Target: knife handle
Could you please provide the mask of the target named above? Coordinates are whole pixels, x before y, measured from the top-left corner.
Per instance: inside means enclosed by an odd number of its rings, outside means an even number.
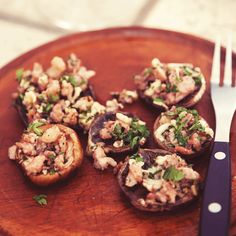
[[[215,142],[211,156],[210,162],[204,189],[203,202],[201,211],[200,228],[200,236],[223,236],[228,235],[230,219],[231,188],[231,170],[230,163],[229,142]]]

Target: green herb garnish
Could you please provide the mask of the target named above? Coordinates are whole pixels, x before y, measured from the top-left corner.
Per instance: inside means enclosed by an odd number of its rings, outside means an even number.
[[[49,98],[50,102],[55,103],[60,99],[59,96],[60,95],[50,95]]]
[[[62,77],[62,80],[66,80],[67,82],[71,83],[73,87],[77,87],[78,86],[78,82],[76,80],[73,76],[68,76],[66,75]]]
[[[124,133],[124,129],[118,124],[115,125],[112,135],[113,134],[116,138],[121,139],[122,139],[124,134],[122,133]]]
[[[148,68],[146,68],[143,73],[144,76],[148,76],[152,73],[153,69],[150,67]]]
[[[131,124],[130,128],[128,132],[124,131],[126,130],[118,124],[114,127],[114,129],[112,133],[112,136],[117,140],[123,140],[126,145],[130,145],[131,149],[133,149],[137,147],[139,142],[141,139],[142,138],[146,138],[149,136],[149,132],[146,125],[141,125],[139,124],[137,119],[133,118]]]
[[[202,82],[202,80],[201,76],[197,76],[199,77],[195,77],[193,78],[196,86],[201,86]]]
[[[190,132],[192,130],[196,130],[204,132],[205,130],[205,129],[199,121],[196,122],[189,128]]]
[[[41,94],[38,95],[38,100],[42,102],[46,101],[45,97]]]
[[[16,78],[18,82],[21,82],[23,75],[24,71],[21,67],[21,69],[16,70]]]
[[[159,104],[160,103],[164,103],[164,100],[160,98],[154,98],[153,101],[153,103]]]
[[[126,138],[125,141],[129,142],[132,149],[134,149],[138,144],[141,139],[142,138],[146,138],[148,137],[150,133],[146,125],[141,125],[139,124],[137,119],[133,118],[131,123],[131,127],[130,130],[129,130]]]
[[[82,78],[80,84],[79,82],[79,86],[81,86],[87,83],[85,79]]]
[[[39,127],[44,125],[45,123],[41,121],[36,121],[38,122],[34,122],[29,125],[27,130],[29,131],[33,131],[36,135],[41,136],[42,136],[43,132]]]
[[[51,169],[49,172],[50,175],[53,175],[57,172],[53,169]]]
[[[69,79],[69,81],[75,88],[78,84],[76,80],[73,76],[70,76]]]
[[[53,106],[53,104],[49,103],[47,103],[43,108],[43,112],[48,113],[52,110]]]
[[[181,82],[183,79],[180,77],[176,77],[175,80],[179,82]]]
[[[171,166],[167,168],[164,173],[163,178],[163,179],[167,180],[176,181],[176,182],[182,180],[184,177],[184,173],[182,171],[178,170],[173,166]]]
[[[24,97],[24,94],[19,94],[19,96],[18,96],[21,101],[23,101]]]
[[[42,206],[43,205],[47,205],[47,195],[41,194],[37,195],[36,194],[33,198],[33,200],[35,200],[38,204]]]
[[[48,155],[48,158],[52,160],[53,160],[57,157],[55,156],[57,155],[52,154]]]
[[[137,153],[133,154],[130,158],[131,159],[135,159],[136,162],[144,162],[144,161],[143,157],[138,154],[139,153]]]
[[[179,114],[184,111],[187,111],[187,109],[183,107],[177,107],[176,109],[176,113]]]
[[[175,85],[176,84],[172,85],[169,83],[167,83],[166,86],[166,92],[168,93],[173,92],[177,93],[175,92],[178,92],[177,86]]]
[[[192,69],[186,66],[184,66],[183,69],[184,70],[184,74],[189,76],[192,75],[193,72]]]
[[[161,169],[157,169],[157,168],[153,166],[154,167],[149,168],[148,171],[148,177],[152,179],[154,179],[154,178],[156,174],[161,172],[162,170]]]
[[[184,137],[181,132],[176,132],[175,134],[175,138],[176,138],[180,146],[186,146],[187,142],[187,137]]]
[[[197,110],[193,109],[187,111],[192,114],[194,116],[198,117],[199,115]]]

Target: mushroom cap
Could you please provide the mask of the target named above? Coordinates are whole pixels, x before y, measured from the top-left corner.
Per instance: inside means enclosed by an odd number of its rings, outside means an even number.
[[[92,148],[94,145],[95,144],[101,142],[105,142],[105,144],[104,149],[106,153],[114,154],[119,153],[119,154],[124,153],[122,154],[126,153],[126,154],[134,150],[129,146],[131,145],[127,145],[120,147],[115,147],[111,144],[113,143],[106,143],[105,140],[99,137],[99,132],[103,127],[104,122],[111,120],[116,120],[116,113],[112,112],[107,112],[97,117],[93,122],[91,126],[88,135],[88,136],[87,154],[92,156]],[[135,116],[133,114],[129,113],[119,112],[131,118],[135,118]]]
[[[165,104],[165,105],[154,104],[152,99],[144,94],[143,90],[138,89],[138,93],[140,98],[153,107],[154,107],[161,111],[165,111],[168,108],[174,105],[182,106],[188,108],[193,106],[199,102],[206,90],[206,81],[204,76],[202,74],[201,79],[201,86],[191,94],[187,96],[179,102],[178,103],[169,105],[169,106]]]
[[[125,186],[125,180],[127,176],[129,169],[129,165],[128,160],[130,159],[127,159],[122,165],[117,175],[118,182],[121,189],[128,198],[133,206],[140,210],[144,211],[153,212],[159,212],[176,210],[183,206],[190,204],[198,198],[198,195],[190,198],[191,197],[186,197],[183,199],[178,199],[174,204],[172,203],[159,203],[158,205],[145,207],[146,206],[141,205],[138,200],[145,197],[148,192],[144,187],[140,186],[135,186],[131,188]],[[165,150],[159,149],[139,149],[139,154],[141,154],[144,160],[145,165],[151,165],[157,155],[168,155],[173,154]],[[200,180],[197,184],[197,188],[200,189]]]
[[[153,126],[153,133],[154,141],[158,144],[158,148],[159,147],[162,149],[172,153],[176,153],[176,152],[174,148],[166,145],[157,138],[155,134],[155,130],[160,126],[159,122],[161,115],[161,113],[156,119]],[[185,159],[189,161],[194,160],[194,159],[207,151],[211,144],[213,139],[211,139],[211,140],[205,143],[204,144],[200,150],[188,155],[187,154],[177,153],[179,155]],[[205,121],[206,123],[206,121],[203,117],[199,116],[199,118]]]
[[[26,108],[22,102],[22,100],[18,97],[15,99],[14,106],[19,114],[22,121],[26,128],[30,123],[27,117],[27,112]],[[95,97],[93,89],[91,85],[88,85],[88,88],[84,91],[82,93],[82,97],[85,96],[90,96],[95,99]],[[78,125],[72,126],[70,127],[78,131],[82,130],[82,127],[78,124]],[[43,117],[41,118],[47,119],[47,117]]]
[[[45,131],[53,126],[56,126],[62,131],[68,135],[70,139],[73,143],[73,151],[74,159],[70,166],[67,167],[59,172],[54,173],[56,174],[50,175],[50,173],[44,174],[33,175],[27,173],[22,165],[21,166],[21,167],[26,175],[31,181],[33,183],[40,186],[47,186],[55,183],[67,177],[77,168],[81,165],[83,158],[83,149],[81,145],[80,141],[75,131],[70,128],[60,124],[47,124],[40,127],[41,130]]]

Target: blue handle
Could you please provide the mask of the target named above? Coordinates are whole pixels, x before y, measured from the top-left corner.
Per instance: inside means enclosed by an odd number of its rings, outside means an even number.
[[[211,156],[209,167],[204,189],[203,203],[201,211],[200,230],[200,236],[223,236],[228,235],[230,219],[231,188],[231,169],[230,164],[229,143],[225,142],[215,142]]]

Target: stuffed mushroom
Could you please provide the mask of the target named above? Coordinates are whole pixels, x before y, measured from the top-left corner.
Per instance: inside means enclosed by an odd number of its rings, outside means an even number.
[[[132,151],[145,144],[149,135],[149,132],[146,123],[135,117],[132,114],[117,112],[118,113],[108,112],[100,116],[93,122],[89,131],[87,151],[88,154],[93,156],[94,160],[94,166],[98,169],[105,169],[109,165],[116,166],[116,162],[111,158],[106,156],[109,154],[122,153]]]
[[[170,153],[166,151],[157,149],[140,149],[138,153],[127,159],[121,166],[117,176],[119,184],[122,190],[129,199],[132,205],[141,210],[146,211],[159,212],[172,210],[187,204],[191,202],[197,198],[199,194],[200,184],[200,175],[195,171],[182,159],[178,155]]]
[[[60,124],[46,124],[45,121],[38,120],[30,124],[27,129],[23,134],[19,142],[9,148],[8,154],[10,159],[16,161],[21,167],[26,175],[34,184],[42,186],[47,186],[67,177],[72,172],[81,164],[83,157],[83,150],[77,135],[72,129]]]
[[[168,151],[173,152],[179,153],[185,157],[192,157],[197,156],[204,152],[209,146],[213,138],[214,134],[213,130],[209,126],[205,120],[201,117],[195,109],[189,109],[181,107],[177,107],[173,106],[170,110],[162,113],[156,120],[154,126],[154,138],[160,147]]]
[[[155,57],[152,61],[151,67],[147,68],[139,75],[135,76],[135,83],[137,87],[140,97],[153,106],[161,109],[166,110],[173,105],[180,105],[186,107],[190,107],[197,103],[201,98],[204,93],[206,88],[206,84],[205,79],[199,67],[195,67],[191,64],[170,63],[166,64],[162,63]]]
[[[89,84],[89,79],[95,75],[95,71],[88,70],[82,65],[81,60],[77,58],[75,54],[71,54],[66,61],[59,57],[54,57],[51,62],[51,66],[44,72],[42,65],[35,63],[32,71],[21,69],[17,71],[17,79],[19,83],[18,92],[14,94],[15,102],[16,107],[26,125],[37,119],[45,119],[50,123],[55,123],[64,124],[71,127],[76,127],[81,125],[81,119],[80,114],[82,105],[87,107],[87,104],[80,104],[89,101],[92,108],[91,103],[94,103],[92,90]],[[96,113],[102,112],[100,110],[96,109]],[[81,100],[84,96],[86,98]]]

